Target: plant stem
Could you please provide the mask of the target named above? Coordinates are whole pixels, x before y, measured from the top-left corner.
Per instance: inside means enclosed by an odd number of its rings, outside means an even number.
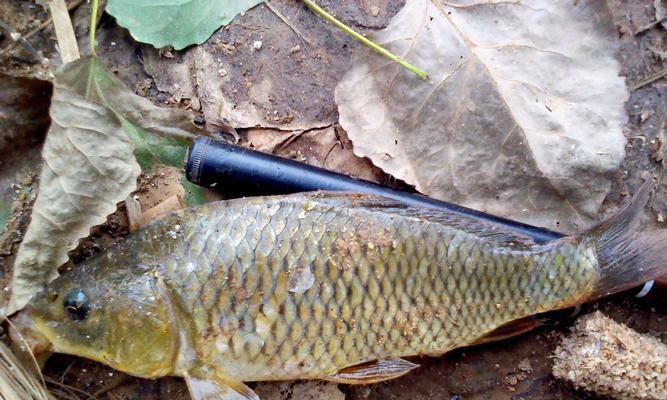
[[[323,18],[341,30],[359,41],[366,46],[387,58],[395,62],[423,79],[428,79],[428,73],[421,69],[409,63],[405,60],[358,33],[321,8],[310,0],[302,0],[308,7]]]
[[[92,54],[96,56],[95,43],[96,31],[97,17],[99,4],[99,0],[92,0],[91,11],[91,16],[89,32],[90,34],[89,38],[90,44],[90,49]]]

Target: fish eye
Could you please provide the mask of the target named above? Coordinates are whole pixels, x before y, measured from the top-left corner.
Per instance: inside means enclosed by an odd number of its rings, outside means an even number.
[[[72,319],[76,321],[84,320],[87,316],[90,310],[90,303],[86,293],[79,289],[72,289],[65,294],[63,304],[67,315]]]

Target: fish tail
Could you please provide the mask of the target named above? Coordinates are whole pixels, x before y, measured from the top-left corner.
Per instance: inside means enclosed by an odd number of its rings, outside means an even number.
[[[649,198],[651,185],[649,180],[643,184],[627,206],[618,214],[586,231],[583,236],[592,240],[595,245],[600,273],[600,278],[594,289],[593,298],[598,298],[622,291],[667,274],[667,230],[662,230],[646,232],[638,228],[643,209]]]

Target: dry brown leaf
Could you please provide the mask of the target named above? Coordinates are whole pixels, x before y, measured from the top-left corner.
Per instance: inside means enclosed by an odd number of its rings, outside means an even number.
[[[334,126],[321,129],[316,129],[305,131],[287,132],[278,130],[258,128],[248,130],[244,137],[244,143],[254,149],[292,159],[315,166],[339,172],[357,178],[377,182],[383,178],[383,174],[378,168],[373,166],[368,159],[355,156],[352,150],[352,144],[343,131]]]
[[[412,184],[426,194],[492,213],[566,232],[574,232],[592,221],[610,187],[609,174],[617,169],[624,155],[624,104],[627,94],[614,54],[615,46],[613,26],[604,1],[544,1],[500,2],[410,0],[387,28],[369,36],[393,52],[426,69],[432,79],[423,82],[393,64],[364,50],[337,88],[336,94],[341,124],[348,132],[358,155],[366,156],[387,172]]]
[[[195,132],[191,115],[181,110],[163,109],[129,91],[94,58],[87,57],[65,65],[56,75],[54,93],[50,111],[52,122],[42,153],[44,164],[40,177],[40,188],[32,213],[32,218],[15,260],[12,287],[12,296],[6,310],[7,315],[22,308],[39,289],[57,276],[57,268],[68,260],[67,252],[75,247],[81,238],[88,236],[91,227],[102,223],[135,188],[142,166],[149,166],[152,162],[179,163],[183,160],[185,145]]]

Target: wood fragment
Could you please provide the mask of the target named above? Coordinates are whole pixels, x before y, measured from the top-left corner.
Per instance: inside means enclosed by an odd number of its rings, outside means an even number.
[[[52,0],[48,2],[59,46],[61,57],[64,64],[77,60],[80,56],[78,45],[65,0]]]
[[[180,195],[173,195],[146,211],[141,214],[141,216],[137,222],[137,227],[140,227],[160,216],[168,212],[175,211],[181,209],[185,207],[185,203],[183,199]]]
[[[142,212],[141,205],[138,199],[131,194],[125,201],[125,206],[129,224],[129,228],[131,232],[136,230],[140,225],[140,221],[142,216]]]
[[[571,334],[564,338],[554,354],[553,374],[558,378],[572,382],[577,387],[616,399],[631,400],[637,399],[652,400],[667,400],[667,345],[654,338],[639,333],[605,316],[599,311],[579,318]]]

